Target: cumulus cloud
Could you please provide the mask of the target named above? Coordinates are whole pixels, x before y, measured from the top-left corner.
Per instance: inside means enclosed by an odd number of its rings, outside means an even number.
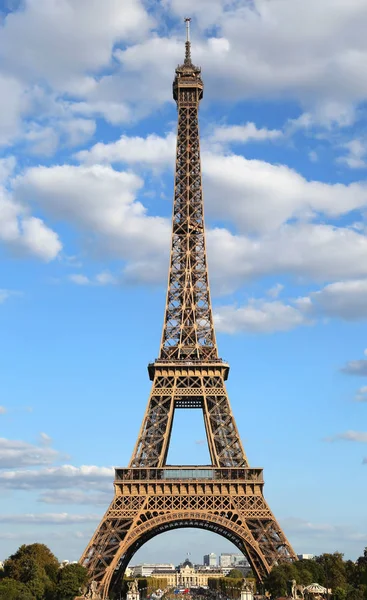
[[[262,128],[258,128],[253,122],[249,122],[244,125],[234,125],[220,126],[216,128],[211,136],[212,141],[226,144],[227,143],[246,143],[252,141],[262,141],[278,139],[283,136],[283,132],[279,130],[270,130],[266,127]]]
[[[325,541],[325,535],[329,541],[341,540],[341,542],[350,541],[360,541],[367,540],[367,531],[365,532],[357,531],[348,525],[337,525],[330,523],[322,523],[314,522],[299,518],[289,517],[281,521],[283,527],[292,534],[309,534],[313,539],[321,538]]]
[[[359,442],[363,443],[367,443],[367,432],[359,432],[351,430],[345,432],[339,433],[329,437],[325,438],[325,441],[329,442],[342,441]]]
[[[233,234],[226,229],[217,228],[207,232],[210,276],[217,289],[225,292],[236,287],[247,279],[267,274],[290,274],[300,278],[318,280],[328,280],[367,276],[367,263],[362,262],[367,258],[367,237],[353,230],[321,224],[289,224],[282,227],[259,238]]]
[[[176,138],[175,134],[170,133],[164,138],[151,133],[146,138],[138,137],[121,136],[119,140],[108,144],[98,143],[93,146],[90,150],[84,150],[77,153],[76,158],[81,162],[89,164],[114,164],[123,163],[139,165],[149,165],[155,167],[165,167],[169,165],[173,167]]]
[[[240,155],[204,150],[202,156],[207,213],[213,217],[232,220],[242,233],[262,233],[275,230],[291,219],[310,220],[317,217],[321,213],[328,217],[334,218],[365,207],[367,203],[367,185],[364,181],[348,184],[330,184],[318,181],[309,181],[294,170],[284,165],[276,165],[259,160],[250,160]],[[122,136],[118,141],[106,144],[98,143],[90,149],[77,153],[77,159],[87,164],[112,163],[138,164],[154,168],[173,167],[174,161],[175,135],[171,133],[164,137],[150,134],[146,138]],[[216,128],[214,135],[223,141],[228,140],[234,131],[242,131],[241,126]]]
[[[192,3],[190,15],[196,15],[200,28],[216,26],[217,37],[194,42],[194,60],[203,66],[208,93],[214,97],[231,98],[270,97],[286,95],[296,99],[311,112],[325,113],[328,120],[330,112],[340,119],[367,96],[367,85],[361,76],[366,58],[367,43],[363,34],[367,19],[363,0],[348,3],[340,2],[311,0],[306,4],[301,0],[290,2],[275,1],[270,4],[258,1],[239,6],[232,6],[218,0],[210,3],[210,9],[205,10],[206,2]],[[152,82],[152,75],[159,69],[166,70],[166,64],[177,62],[173,38],[146,39],[140,44],[121,52],[120,59],[126,69],[140,71],[143,75],[139,90],[149,83],[153,85],[153,94],[160,84]],[[183,17],[187,11],[187,3],[171,0],[169,4],[171,10]],[[335,104],[336,108],[324,111],[323,107]],[[160,48],[155,52],[154,44]]]
[[[92,278],[89,277],[83,274],[73,274],[69,275],[69,280],[73,283],[77,285],[84,286],[95,285],[99,286],[114,285],[119,283],[119,279],[108,272],[102,272],[97,274]]]
[[[350,321],[363,319],[367,319],[367,279],[363,280],[339,281],[328,285],[318,292],[313,292],[310,296],[313,306],[313,312],[322,314],[332,317],[337,317]]]
[[[276,285],[271,288],[267,291],[267,295],[272,298],[277,298],[280,294],[284,287],[282,284],[278,283]]]
[[[14,292],[13,292],[10,290],[4,289],[0,289],[0,304],[4,303]]]
[[[367,402],[367,386],[362,386],[358,391],[356,395],[355,400],[358,402]]]
[[[348,321],[362,320],[367,318],[367,280],[354,280],[350,281],[340,281],[327,285],[319,291],[311,292],[308,296],[289,299],[288,303],[258,299],[250,299],[245,306],[221,306],[216,309],[215,316],[217,329],[226,333],[255,332],[267,333],[277,331],[292,329],[300,325],[309,324],[320,318],[338,318]],[[349,374],[367,374],[366,360],[350,362],[341,370]],[[267,292],[268,296],[275,299],[283,288],[279,283]],[[355,398],[359,401],[365,401],[365,391],[362,387]]]
[[[84,286],[88,285],[91,283],[89,278],[86,276],[82,274],[73,274],[69,275],[69,280],[77,285]]]
[[[341,371],[346,374],[350,375],[363,376],[367,376],[367,359],[362,359],[360,360],[356,360],[347,362],[345,366],[341,368]]]
[[[110,491],[105,493],[103,492],[96,493],[76,490],[51,490],[41,494],[38,500],[39,502],[47,504],[65,504],[69,505],[70,504],[83,505],[108,506],[112,499],[112,492]]]
[[[14,77],[0,73],[0,147],[5,146],[12,143],[21,132],[21,124],[23,113],[25,110],[25,104],[24,89],[20,82]]]
[[[93,79],[83,74],[109,66],[113,47],[116,42],[136,40],[148,30],[151,21],[140,0],[125,0],[123,5],[116,0],[105,0],[102,6],[98,0],[68,0],[61,3],[42,0],[35,2],[27,0],[21,10],[15,11],[7,15],[3,21],[0,48],[0,54],[3,65],[24,80],[35,79],[45,80],[62,90],[77,92],[85,90],[93,85]],[[26,54],[21,50],[19,39],[28,50]]]
[[[302,312],[294,307],[278,301],[269,302],[262,300],[251,299],[246,306],[241,307],[231,306],[223,306],[216,309],[214,315],[217,330],[222,332],[231,334],[244,332],[249,333],[267,333],[279,331],[287,331],[299,326],[307,323],[305,316]]]
[[[231,219],[242,233],[261,233],[273,231],[291,219],[311,220],[321,213],[329,217],[336,217],[364,207],[367,203],[367,185],[364,181],[347,185],[341,184],[328,184],[318,181],[309,181],[292,169],[284,165],[275,165],[259,160],[249,160],[241,156],[232,154],[225,156],[208,152],[203,154],[203,167],[208,213],[224,219]],[[222,198],[226,198],[225,204]]]
[[[346,150],[346,154],[338,158],[338,162],[346,164],[349,168],[354,169],[358,169],[367,167],[367,139],[359,139],[357,138],[345,143],[341,146]]]
[[[143,184],[142,180],[133,173],[114,170],[110,167],[97,165],[79,167],[68,165],[49,167],[38,167],[29,169],[24,175],[17,178],[14,183],[15,196],[19,201],[28,202],[32,201],[53,217],[64,220],[78,229],[84,234],[84,242],[95,249],[95,241],[105,252],[124,259],[133,258],[137,259],[151,255],[153,260],[155,254],[167,251],[167,242],[170,228],[168,220],[158,217],[148,216],[145,207],[136,200],[136,194]]]
[[[59,467],[52,467],[33,470],[25,470],[19,469],[11,471],[0,472],[0,487],[11,489],[58,489],[73,488],[82,489],[103,491],[112,490],[112,484],[114,476],[114,469],[105,467],[87,466],[75,467],[71,465],[64,465]]]
[[[10,157],[5,159],[0,160],[0,241],[8,247],[10,251],[17,255],[31,255],[47,262],[55,258],[61,250],[62,245],[56,232],[49,228],[41,219],[31,215],[25,203],[25,205],[14,200],[7,188],[9,180],[16,165],[14,157]]]
[[[4,438],[0,438],[0,468],[10,468],[26,466],[47,465],[61,459],[62,455],[57,451],[50,447],[49,443],[38,446],[22,441],[11,440]]]
[[[52,443],[52,438],[47,434],[43,432],[41,432],[40,435],[40,439],[42,444],[48,446]]]
[[[100,515],[88,514],[51,513],[40,513],[38,514],[18,514],[0,515],[0,522],[3,523],[18,524],[59,525],[85,523],[96,522],[100,519]]]

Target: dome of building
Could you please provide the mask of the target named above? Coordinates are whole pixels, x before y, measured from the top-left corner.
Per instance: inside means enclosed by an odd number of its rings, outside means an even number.
[[[182,564],[181,566],[184,567],[188,567],[193,568],[193,565],[189,559],[187,558]]]

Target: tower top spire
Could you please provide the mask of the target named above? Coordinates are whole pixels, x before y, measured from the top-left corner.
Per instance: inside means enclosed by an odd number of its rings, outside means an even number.
[[[191,64],[191,49],[190,32],[190,28],[191,18],[187,17],[185,18],[186,28],[186,32],[185,53],[185,59],[184,63],[187,64]]]

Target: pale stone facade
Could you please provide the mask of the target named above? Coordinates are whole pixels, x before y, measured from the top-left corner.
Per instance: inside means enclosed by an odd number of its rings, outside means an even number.
[[[160,577],[167,579],[167,583],[168,587],[183,587],[187,588],[208,586],[208,578],[219,578],[224,576],[220,569],[210,569],[196,568],[188,561],[186,561],[173,572],[168,570],[165,571],[161,570],[152,572],[151,577],[159,578]]]

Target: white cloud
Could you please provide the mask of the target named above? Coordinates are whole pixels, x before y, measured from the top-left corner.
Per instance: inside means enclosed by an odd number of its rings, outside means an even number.
[[[364,181],[348,184],[328,184],[318,181],[308,181],[294,170],[284,165],[275,165],[257,160],[249,160],[241,156],[203,153],[203,168],[205,191],[208,212],[223,219],[231,219],[242,232],[261,233],[278,229],[284,223],[291,219],[311,220],[321,213],[329,217],[335,217],[366,206],[367,202],[367,185]]]
[[[325,280],[366,276],[367,240],[359,224],[350,228],[306,222],[321,216],[334,218],[358,209],[363,210],[367,203],[367,186],[365,182],[349,184],[327,184],[317,181],[308,181],[293,170],[283,165],[274,165],[260,161],[250,161],[241,156],[216,154],[203,152],[203,165],[207,213],[213,217],[231,220],[243,234],[257,233],[258,237],[232,234],[224,228],[208,231],[208,246],[211,276],[218,290],[232,289],[247,278],[270,273],[291,273],[297,276]],[[78,157],[88,163],[117,161],[135,163],[140,155],[143,164],[155,168],[170,164],[173,159],[173,134],[164,138],[149,136],[145,138],[128,138],[124,136],[118,141],[111,144],[97,144],[88,152],[79,153]],[[149,251],[145,257],[136,258],[126,266],[125,281],[149,281],[156,282],[164,279],[166,271],[165,244],[169,242],[166,237],[160,253],[153,251],[154,261],[149,256]],[[165,221],[166,235],[170,225]],[[223,256],[229,256],[231,260],[224,260]],[[113,171],[104,171],[110,175]],[[287,225],[291,219],[294,223]],[[331,288],[323,294],[330,293]]]
[[[270,301],[262,299],[250,299],[246,306],[222,306],[217,308],[215,315],[218,330],[227,333],[249,332],[253,331],[267,333],[274,331],[288,330],[301,325],[308,324],[318,318],[338,318],[348,321],[362,320],[367,319],[367,280],[352,280],[335,282],[327,285],[319,291],[312,292],[307,296],[290,299],[287,304],[279,301]],[[351,361],[342,371],[352,374],[367,374],[366,360],[360,361]],[[283,288],[281,283],[268,290],[267,295],[275,299]],[[365,401],[363,387],[357,395],[357,401]]]
[[[0,147],[10,144],[19,134],[21,130],[21,121],[23,112],[25,108],[24,88],[13,76],[5,75],[0,72]]]
[[[48,444],[46,445],[37,446],[23,441],[17,441],[4,438],[0,438],[0,468],[10,468],[26,466],[33,466],[50,464],[62,458],[62,455]]]
[[[102,272],[96,275],[96,283],[99,285],[113,285],[117,283],[117,278],[108,272]]]
[[[100,520],[100,515],[57,513],[40,513],[38,514],[5,514],[0,515],[0,523],[7,523],[19,524],[58,525],[85,523],[89,523],[91,522],[96,523]]]
[[[170,164],[173,168],[176,137],[173,133],[169,133],[165,138],[152,134],[148,135],[146,138],[138,137],[131,137],[124,135],[117,141],[109,144],[98,143],[89,150],[79,151],[75,157],[81,162],[88,164],[104,164],[125,163],[139,165],[150,165],[154,167],[165,167]]]
[[[321,280],[327,280],[363,276],[367,275],[367,239],[362,235],[352,230],[334,227],[330,225],[305,224],[283,225],[279,230],[257,238],[235,235],[224,229],[216,229],[208,231],[208,245],[210,277],[217,290],[224,292],[235,288],[249,278],[267,274],[282,274],[287,273],[299,278]]]
[[[5,414],[7,413],[7,409],[3,406],[0,406],[0,416],[1,414]]]
[[[28,152],[37,156],[43,156],[48,157],[53,156],[57,149],[59,142],[59,136],[55,128],[50,126],[45,127],[33,122],[23,136],[24,142],[29,145]]]
[[[4,303],[14,292],[13,292],[10,290],[4,289],[0,289],[0,304]]]
[[[63,220],[73,225],[82,232],[84,241],[94,253],[98,252],[97,242],[99,249],[123,259],[138,259],[149,255],[153,261],[155,254],[168,251],[167,244],[170,227],[168,221],[159,217],[148,216],[143,205],[134,198],[143,184],[142,180],[133,173],[114,171],[111,167],[95,165],[78,167],[66,165],[62,166],[31,168],[14,181],[15,198],[22,202],[34,202],[46,212],[55,218]]]
[[[119,283],[119,279],[108,272],[102,272],[95,275],[93,279],[83,274],[73,274],[69,275],[69,280],[77,285],[85,286],[92,285],[102,286],[109,285],[114,285]]]
[[[316,151],[310,151],[308,155],[311,162],[317,162],[318,160],[318,155]]]
[[[267,295],[272,298],[278,298],[278,297],[283,289],[284,289],[284,286],[282,284],[278,283],[276,285],[271,288],[267,291]]]
[[[47,446],[49,446],[52,442],[52,438],[47,434],[43,432],[41,432],[40,435],[41,443]]]
[[[78,285],[79,285],[83,286],[88,285],[91,283],[88,277],[82,274],[70,274],[69,277],[70,281]]]
[[[358,402],[367,402],[367,386],[362,386],[358,391],[356,395],[355,400]]]
[[[112,492],[103,492],[95,493],[86,491],[70,490],[51,490],[41,494],[39,498],[39,502],[47,504],[60,504],[95,505],[101,505],[107,507],[110,503],[112,499]]]
[[[12,489],[58,489],[73,488],[82,489],[103,491],[112,490],[112,484],[114,476],[114,469],[112,468],[93,466],[87,466],[75,467],[71,465],[65,465],[58,467],[52,467],[33,470],[29,469],[25,470],[18,470],[0,472],[0,487]]]
[[[365,280],[339,281],[326,286],[320,291],[311,293],[310,298],[312,302],[312,309],[315,314],[320,313],[332,317],[337,317],[350,321],[363,319],[367,319],[367,279]]]
[[[312,113],[308,112],[305,112],[295,119],[288,120],[287,125],[287,133],[289,134],[299,129],[310,130],[320,128],[326,128],[328,131],[338,127],[342,128],[351,126],[357,118],[357,112],[354,106],[343,103],[337,102],[333,100],[329,100],[318,105],[314,106]]]
[[[15,201],[12,197],[7,188],[11,174],[16,165],[14,157],[10,157],[0,161],[0,242],[4,243],[14,254],[21,255],[31,255],[45,261],[49,261],[55,258],[61,250],[62,246],[57,234],[52,230],[40,219],[30,215],[26,204]]]
[[[226,333],[239,333],[243,332],[254,333],[269,333],[279,331],[287,331],[299,326],[307,323],[305,316],[297,309],[289,305],[284,304],[279,301],[267,302],[263,300],[259,300],[251,299],[246,306],[241,307],[231,306],[223,306],[216,309],[214,316],[217,330]]]
[[[325,438],[325,441],[331,442],[340,441],[345,441],[358,442],[367,443],[367,432],[360,432],[349,430],[350,431],[343,432],[327,438]]]
[[[336,539],[340,543],[344,543],[347,541],[362,541],[367,540],[367,532],[356,531],[353,527],[346,525],[318,522],[314,522],[299,518],[286,518],[281,521],[282,526],[293,536],[301,534],[304,539],[304,535],[309,535],[311,539],[315,540],[320,539],[328,544],[333,543],[333,545],[330,549],[331,552],[335,548],[335,543]],[[325,552],[325,547],[320,551]]]
[[[136,39],[145,34],[150,24],[150,20],[140,0],[124,0],[123,4],[117,0],[104,0],[103,5],[97,0],[65,0],[61,2],[54,0],[27,0],[23,8],[8,15],[3,21],[0,48],[2,66],[12,71],[25,80],[44,79],[60,89],[76,92],[86,90],[93,86],[94,80],[85,74],[109,66],[113,47],[117,41]],[[21,50],[26,47],[27,53]]]
[[[91,119],[77,118],[66,120],[60,122],[59,127],[61,131],[66,137],[66,145],[69,147],[76,147],[86,143],[94,134],[96,129],[96,125],[95,121]]]
[[[190,2],[192,14],[197,16],[202,30],[215,25],[218,37],[202,42],[195,39],[193,53],[195,62],[203,66],[208,96],[230,99],[254,97],[277,97],[285,95],[298,100],[307,108],[309,113],[324,113],[327,121],[347,119],[344,115],[353,113],[353,107],[367,97],[367,82],[362,75],[366,61],[367,45],[364,33],[367,23],[364,0],[354,0],[350,2],[327,0],[294,1],[275,0],[270,3],[261,0],[239,5],[213,0],[206,11],[207,3]],[[148,88],[153,95],[158,93],[159,82],[153,80],[157,70],[165,72],[167,65],[177,61],[174,39],[150,39],[119,54],[126,69],[140,71],[142,76],[136,93]],[[187,3],[176,0],[168,3],[173,10],[182,17],[187,13]]]
[[[349,168],[354,169],[364,168],[367,167],[367,139],[360,139],[356,138],[342,145],[342,146],[347,152],[347,154],[338,158],[338,162],[346,164]]]
[[[345,366],[341,368],[341,371],[346,374],[350,375],[363,376],[367,376],[367,359],[362,359],[360,360],[356,360],[347,362]]]
[[[233,142],[246,143],[252,141],[262,141],[278,139],[283,136],[283,132],[279,130],[270,130],[265,127],[259,129],[253,122],[249,122],[244,125],[240,125],[220,126],[215,129],[211,137],[212,142],[229,143]]]
[[[262,233],[276,229],[291,219],[309,220],[318,217],[320,213],[333,218],[367,206],[367,185],[365,181],[343,184],[329,184],[319,181],[309,181],[288,166],[271,164],[260,160],[248,160],[243,156],[203,150],[202,156],[206,206],[209,214],[226,220],[231,219],[241,231],[247,233]],[[118,141],[107,144],[98,143],[89,150],[79,152],[76,156],[78,160],[87,164],[118,163],[137,164],[154,168],[173,167],[174,161],[175,135],[171,133],[164,137],[149,134],[146,138],[122,136]],[[241,126],[234,126],[229,128],[218,128],[214,134],[218,139],[225,140],[235,139],[234,131],[242,131]],[[204,139],[204,147],[210,147]]]

